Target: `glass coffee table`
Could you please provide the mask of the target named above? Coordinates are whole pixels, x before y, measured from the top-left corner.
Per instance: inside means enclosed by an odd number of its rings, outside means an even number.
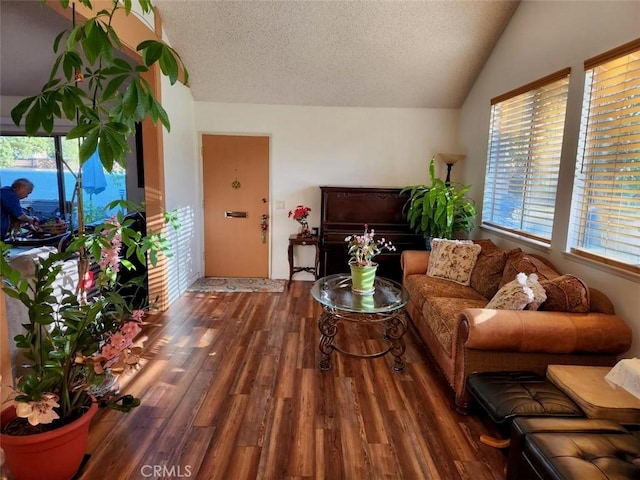
[[[330,366],[330,355],[334,351],[350,356],[362,358],[375,358],[390,353],[394,356],[393,371],[404,371],[404,362],[402,358],[405,348],[403,337],[407,329],[407,322],[405,314],[405,307],[409,299],[408,293],[402,285],[394,281],[376,276],[374,293],[366,295],[353,293],[351,289],[351,277],[347,274],[337,274],[321,278],[314,283],[311,290],[312,297],[322,305],[323,311],[318,321],[318,325],[321,335],[319,346],[321,357],[319,364],[320,370],[328,370]],[[362,325],[381,324],[383,328],[383,339],[389,342],[388,348],[374,354],[365,354],[346,351],[333,342],[338,333],[338,325],[342,320]]]

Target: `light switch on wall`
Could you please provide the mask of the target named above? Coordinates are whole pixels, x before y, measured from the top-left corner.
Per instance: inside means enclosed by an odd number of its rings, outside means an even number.
[[[283,201],[277,201],[276,204],[276,209],[279,210],[284,210],[285,208],[285,202]]]

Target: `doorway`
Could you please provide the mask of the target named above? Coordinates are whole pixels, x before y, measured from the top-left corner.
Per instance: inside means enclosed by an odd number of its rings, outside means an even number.
[[[268,229],[262,225],[268,224],[269,202],[269,137],[261,136],[219,135],[203,135],[202,139],[205,257],[205,277],[269,278],[269,238]]]

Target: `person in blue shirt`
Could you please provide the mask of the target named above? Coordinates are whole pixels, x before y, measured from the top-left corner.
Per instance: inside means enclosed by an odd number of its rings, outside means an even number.
[[[32,193],[34,186],[32,182],[25,178],[19,178],[14,181],[11,186],[5,186],[0,188],[0,240],[4,240],[9,232],[12,222],[17,221],[24,222],[32,224],[36,222],[36,218],[28,215],[24,212],[19,201],[25,198]]]

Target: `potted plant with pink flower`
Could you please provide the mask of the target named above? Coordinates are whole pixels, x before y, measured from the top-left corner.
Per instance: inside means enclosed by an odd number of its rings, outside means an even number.
[[[29,321],[23,324],[24,331],[15,337],[16,346],[22,350],[27,360],[13,390],[13,406],[3,411],[1,439],[9,470],[15,478],[24,478],[24,470],[34,468],[35,458],[31,452],[21,453],[28,438],[42,438],[63,433],[73,425],[82,424],[86,432],[79,446],[62,445],[55,455],[60,458],[47,466],[47,478],[70,478],[77,469],[86,448],[89,423],[99,404],[127,412],[141,403],[131,395],[118,396],[117,376],[136,368],[142,348],[135,344],[136,336],[141,332],[145,315],[150,306],[136,299],[140,296],[129,293],[142,284],[144,272],[123,282],[118,273],[122,268],[134,268],[126,256],[134,255],[155,264],[158,254],[166,250],[168,243],[163,236],[150,232],[145,236],[130,227],[131,221],[120,214],[74,239],[64,251],[53,253],[35,263],[34,278],[24,278],[11,264],[7,255],[9,246],[0,241],[0,269],[3,281],[2,288],[7,295],[20,301],[27,309]],[[63,262],[79,255],[80,250],[85,250],[87,257],[96,267],[86,271],[77,288],[65,289],[55,298],[53,285],[62,268]],[[60,464],[68,470],[59,477],[50,470]],[[86,299],[85,292],[90,290],[94,297]],[[20,456],[14,458],[12,449],[17,449]],[[111,203],[110,208],[125,201]]]
[[[386,251],[393,252],[396,248],[392,243],[384,238],[379,239],[375,239],[375,230],[364,224],[364,233],[351,235],[346,237],[345,241],[348,245],[348,253],[350,257],[349,264],[351,270],[352,282],[352,291],[359,294],[371,294],[374,290],[374,286],[375,276],[378,264],[373,261],[374,257]]]
[[[118,270],[135,267],[131,258],[137,258],[141,264],[156,264],[157,256],[167,245],[165,238],[152,232],[145,236],[135,230],[122,214],[97,227],[93,232],[85,232],[82,203],[82,176],[80,168],[76,175],[77,227],[78,235],[64,251],[52,254],[37,263],[34,277],[27,280],[13,269],[7,257],[8,246],[0,242],[0,278],[4,292],[22,303],[29,313],[23,332],[15,338],[16,346],[23,350],[29,364],[15,386],[14,407],[3,410],[1,441],[8,468],[14,479],[29,478],[68,479],[76,473],[86,449],[89,422],[97,407],[97,401],[126,412],[140,402],[131,396],[109,397],[114,375],[135,368],[140,350],[134,343],[149,305],[141,305],[131,293],[145,283],[140,275],[123,282]],[[130,140],[138,123],[150,120],[170,128],[169,118],[147,77],[158,70],[173,84],[181,78],[188,83],[188,73],[178,53],[160,37],[144,40],[135,47],[141,58],[133,60],[118,54],[124,45],[114,21],[134,13],[153,14],[152,0],[138,0],[136,10],[131,0],[102,2],[100,6],[89,0],[58,0],[62,9],[71,8],[72,27],[57,36],[52,46],[57,56],[47,82],[37,94],[23,99],[10,111],[13,122],[31,136],[44,132],[50,133],[59,126],[58,120],[71,121],[74,126],[66,134],[67,139],[78,139],[79,145],[78,164],[83,165],[97,150],[103,167],[110,173],[116,163],[126,169]],[[22,450],[27,443],[43,443],[42,436],[78,436],[67,431],[80,422],[81,443],[73,448],[66,444],[57,449],[49,447],[52,458],[44,461]],[[78,257],[78,286],[54,297],[54,281],[61,272],[61,264],[72,257]],[[90,290],[90,282],[98,294],[88,300],[83,292]],[[100,267],[95,278],[91,278],[90,262]],[[22,457],[14,458],[9,450],[18,451]],[[8,435],[8,430],[18,430],[17,435]],[[35,468],[45,468],[42,473],[34,473]],[[76,18],[76,7],[84,12]]]

